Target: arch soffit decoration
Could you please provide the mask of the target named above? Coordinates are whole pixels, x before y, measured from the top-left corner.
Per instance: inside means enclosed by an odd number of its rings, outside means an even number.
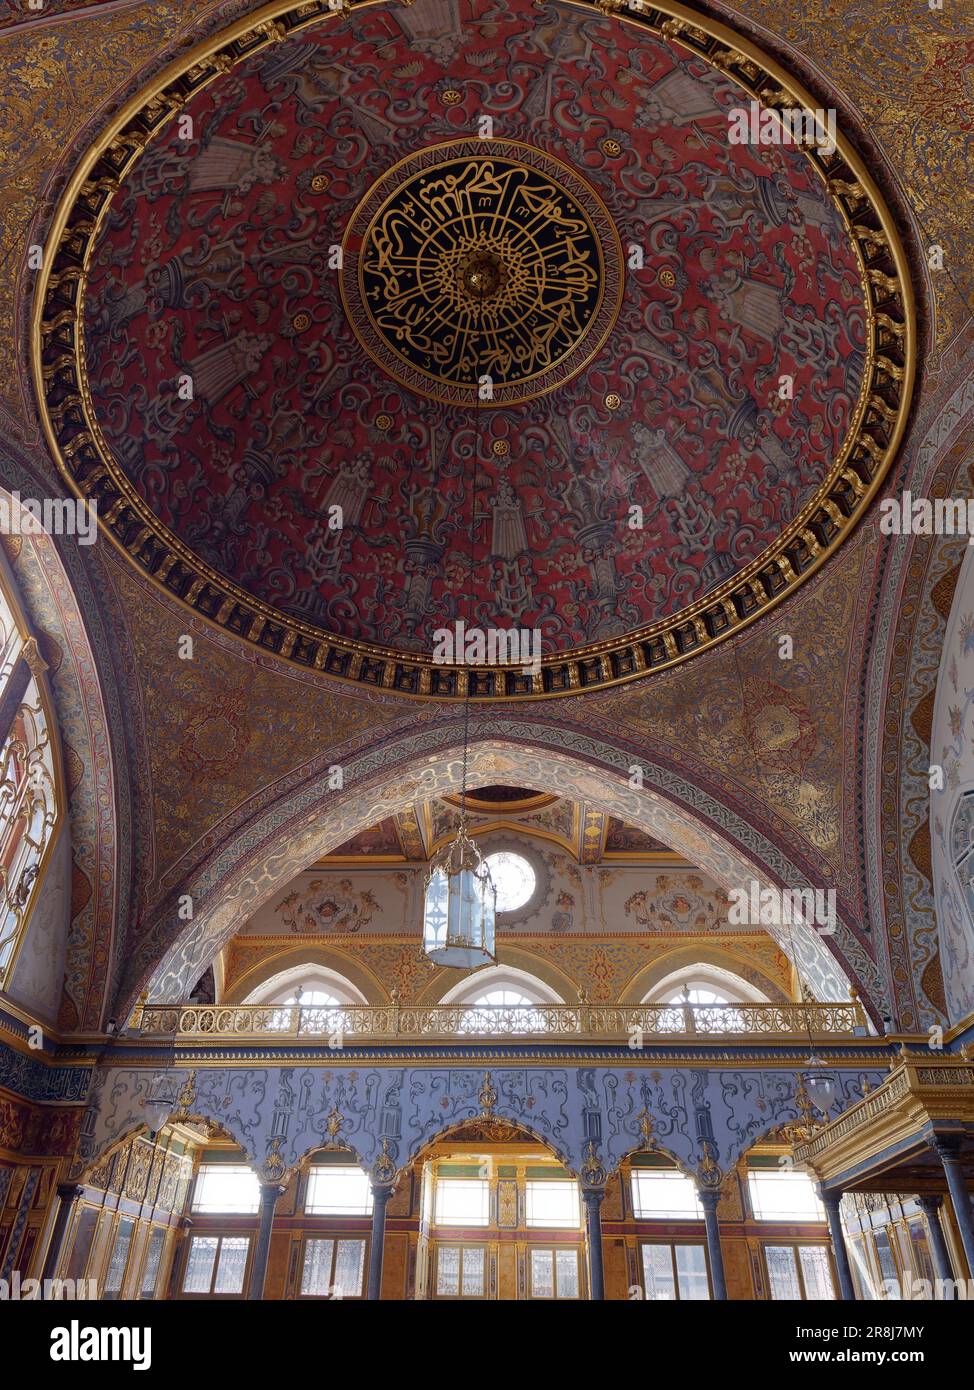
[[[971,614],[974,609],[974,552],[968,545],[960,568],[945,629],[930,731],[930,763],[942,769],[942,786],[931,788],[929,817],[930,867],[947,1014],[951,1024],[959,1023],[974,1012],[974,896],[968,882],[971,876],[969,848],[974,817],[970,800],[974,784],[974,759],[965,736],[974,708],[969,661],[972,639]]]
[[[932,711],[950,619],[951,600],[944,604],[942,590],[968,550],[965,536],[908,536],[887,547],[881,577],[874,600],[871,655],[861,679],[864,736],[861,777],[867,895],[876,938],[888,955],[887,972],[893,983],[896,1026],[909,1030],[945,1021],[945,1000],[921,992],[931,970],[937,983],[929,985],[936,996],[941,992],[933,882],[930,871],[930,738]],[[974,422],[974,351],[970,351],[927,402],[907,442],[897,482],[917,497],[968,495],[971,489],[964,477],[970,458],[956,449]]]
[[[132,823],[125,709],[99,606],[75,545],[60,546],[48,533],[41,531],[21,536],[15,553],[6,552],[25,614],[34,632],[57,643],[61,659],[47,674],[64,764],[67,823],[71,838],[73,894],[80,901],[70,922],[58,1022],[66,1030],[99,1030],[109,1001],[112,983],[117,977],[119,952],[115,924],[129,915],[131,850],[128,828]],[[7,481],[24,496],[37,491],[36,481],[9,446],[6,458]]]
[[[282,888],[298,873],[354,833],[403,808],[415,798],[447,791],[459,784],[461,768],[455,728],[424,729],[361,754],[345,768],[345,789],[337,795],[334,813],[323,815],[320,782],[313,781],[287,796],[228,841],[194,878],[177,889],[191,894],[197,909],[193,923],[180,926],[175,913],[164,910],[133,955],[120,1004],[129,1012],[146,981],[150,999],[180,999],[217,952],[260,906]],[[482,726],[471,742],[471,784],[482,785],[503,776],[584,794],[591,802],[662,839],[710,874],[725,889],[744,884],[796,886],[808,881],[774,845],[726,807],[673,774],[647,767],[647,786],[638,790],[628,786],[630,752],[542,725],[505,721],[491,739]],[[885,1012],[886,992],[877,968],[841,919],[831,939],[799,926],[768,930],[782,934],[781,946],[822,998],[846,998],[848,985],[836,960],[845,963],[867,1007]]]

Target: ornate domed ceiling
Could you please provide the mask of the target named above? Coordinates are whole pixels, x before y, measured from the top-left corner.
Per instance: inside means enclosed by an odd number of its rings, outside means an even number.
[[[38,321],[37,368],[47,398],[48,430],[74,485],[99,499],[101,520],[139,566],[206,616],[292,660],[409,694],[463,695],[469,673],[433,663],[434,631],[452,625],[540,630],[544,661],[540,672],[482,670],[469,676],[474,696],[549,695],[627,678],[691,655],[771,605],[819,563],[866,507],[899,436],[912,370],[912,309],[895,232],[853,152],[731,143],[729,113],[759,96],[768,107],[796,104],[795,89],[742,41],[653,10],[623,18],[577,6],[420,1],[332,16],[323,2],[296,6],[255,28],[242,24],[168,71],[120,116],[75,179],[59,212]]]

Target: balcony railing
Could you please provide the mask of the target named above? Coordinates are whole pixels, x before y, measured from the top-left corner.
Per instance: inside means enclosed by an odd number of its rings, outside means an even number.
[[[861,1005],[856,1001],[847,1003],[694,1005],[688,1004],[600,1005],[596,1004],[491,1006],[451,1005],[412,1006],[398,1005],[299,1006],[295,1005],[144,1005],[135,1024],[142,1036],[191,1041],[262,1039],[276,1041],[313,1039],[343,1047],[346,1039],[376,1041],[399,1040],[473,1041],[490,1038],[513,1039],[635,1041],[636,1047],[649,1038],[764,1038],[832,1041],[865,1036],[868,1031]]]

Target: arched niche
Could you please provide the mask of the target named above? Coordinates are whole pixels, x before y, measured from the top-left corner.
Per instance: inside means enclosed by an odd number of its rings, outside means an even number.
[[[125,1000],[126,1013],[135,1005],[140,985],[147,984],[150,999],[168,1003],[183,996],[186,988],[251,915],[303,869],[353,835],[420,798],[458,789],[462,776],[462,745],[453,741],[457,731],[445,727],[423,732],[419,743],[405,737],[353,760],[344,770],[344,790],[329,794],[317,780],[289,796],[286,802],[222,846],[215,861],[178,890],[191,895],[196,909],[192,923],[180,923],[177,913],[167,911],[145,940],[169,942],[162,951],[144,948],[133,956]],[[676,848],[727,890],[751,885],[794,886],[803,877],[776,849],[726,809],[684,787],[678,797],[671,777],[665,793],[648,779],[641,789],[630,786],[631,752],[591,742],[585,751],[567,751],[548,728],[537,726],[534,743],[478,737],[470,743],[470,785],[486,785],[504,775],[526,786],[583,797],[602,810],[628,821]],[[857,980],[865,1001],[874,1003],[886,995],[878,972],[841,920],[834,936],[824,937],[806,922],[771,928],[818,999],[839,1001],[849,998],[850,979]]]

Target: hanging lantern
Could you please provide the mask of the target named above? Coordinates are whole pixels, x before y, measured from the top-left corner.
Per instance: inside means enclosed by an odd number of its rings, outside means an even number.
[[[151,1134],[156,1135],[163,1129],[173,1112],[174,1106],[171,1091],[171,1086],[165,1073],[158,1073],[151,1082],[143,1104],[146,1122]]]
[[[432,859],[425,887],[423,930],[424,949],[430,960],[438,965],[469,969],[495,962],[496,890],[484,857],[468,835],[465,820],[462,819],[455,839]]]

